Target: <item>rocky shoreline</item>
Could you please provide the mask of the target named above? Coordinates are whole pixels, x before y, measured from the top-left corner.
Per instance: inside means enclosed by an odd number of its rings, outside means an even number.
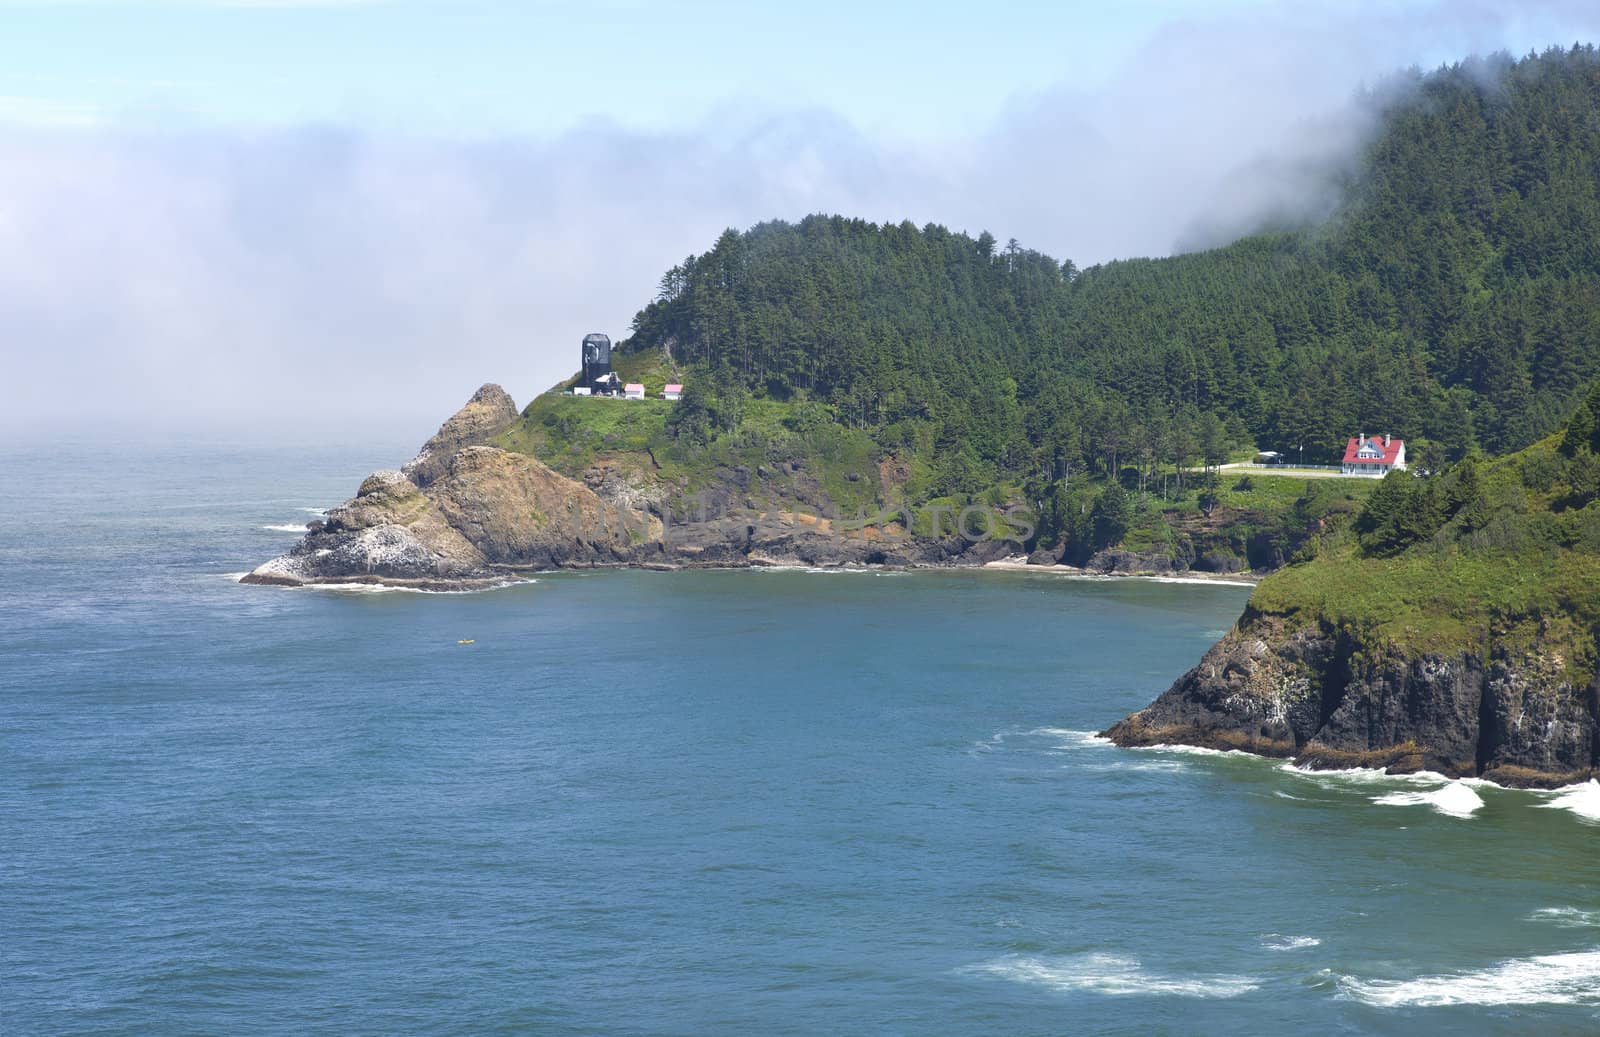
[[[634,486],[601,481],[594,487],[561,475],[535,458],[489,445],[520,416],[514,401],[497,385],[484,385],[401,469],[376,472],[363,481],[355,497],[308,524],[306,536],[289,552],[263,564],[241,579],[246,584],[281,586],[369,584],[426,590],[474,590],[549,570],[635,567],[651,569],[764,567],[769,566],[894,568],[980,566],[1022,553],[1021,543],[1000,537],[973,540],[954,534],[935,539],[877,530],[834,532],[826,521],[791,512],[730,511],[710,521],[672,522],[669,511]]]
[[[916,538],[899,529],[834,530],[828,521],[791,512],[731,511],[714,521],[673,522],[670,510],[640,487],[600,480],[594,488],[556,472],[533,457],[490,445],[520,415],[514,402],[499,386],[485,385],[402,469],[377,472],[363,481],[355,497],[313,522],[297,546],[241,578],[244,583],[280,586],[374,585],[428,591],[466,591],[492,588],[550,570],[620,568],[649,569],[791,567],[887,569],[975,567],[1086,577],[1127,577],[1249,585],[1255,578],[1240,573],[1173,570],[1169,560],[1105,551],[1079,569],[1045,553],[1025,557],[1023,544],[1007,538]],[[1560,651],[1524,637],[1452,653],[1411,653],[1365,640],[1360,633],[1248,609],[1237,625],[1161,697],[1104,732],[1120,746],[1179,744],[1290,759],[1311,768],[1375,767],[1398,773],[1433,771],[1452,777],[1478,777],[1508,786],[1551,788],[1600,775],[1600,677],[1581,689],[1562,682]]]
[[[1238,625],[1148,707],[1112,725],[1103,735],[1123,747],[1179,744],[1286,759],[1311,769],[1373,768],[1396,774],[1432,771],[1453,778],[1473,777],[1516,788],[1556,788],[1600,778],[1600,676],[1585,687],[1573,687],[1559,677],[1559,662],[1538,644],[1491,644],[1486,651],[1408,652],[1391,645],[1369,643],[1358,632],[1302,623],[1248,609]]]

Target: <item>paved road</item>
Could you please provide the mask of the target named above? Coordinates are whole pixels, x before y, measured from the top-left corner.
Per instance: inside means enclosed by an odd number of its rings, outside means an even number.
[[[1293,466],[1257,466],[1247,463],[1232,463],[1219,466],[1222,471],[1240,471],[1253,476],[1258,475],[1270,477],[1291,477],[1299,479],[1338,478],[1368,478],[1357,476],[1345,476],[1342,471],[1318,468],[1297,468]]]

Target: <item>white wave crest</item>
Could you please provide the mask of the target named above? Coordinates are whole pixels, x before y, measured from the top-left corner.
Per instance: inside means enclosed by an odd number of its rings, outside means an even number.
[[[1529,920],[1542,921],[1566,928],[1590,927],[1600,925],[1600,910],[1586,910],[1568,906],[1562,907],[1538,909],[1531,913]]]
[[[1358,784],[1429,784],[1448,780],[1442,775],[1431,772],[1421,772],[1397,775],[1373,768],[1320,769],[1300,765],[1291,760],[1278,765],[1280,770],[1298,777],[1329,786],[1346,786]]]
[[[1089,992],[1113,996],[1170,996],[1194,998],[1231,998],[1259,989],[1258,981],[1247,976],[1222,975],[1170,976],[1146,969],[1136,958],[1100,953],[1089,953],[1065,957],[1047,958],[1009,956],[971,967],[968,971],[1011,981],[1043,986],[1062,992]]]
[[[1206,747],[1177,744],[1160,743],[1147,746],[1129,747],[1140,751],[1144,751],[1187,755],[1221,757],[1246,757],[1252,759],[1260,759],[1258,755],[1238,750],[1222,750]]]
[[[1585,783],[1556,790],[1547,794],[1551,797],[1549,801],[1537,805],[1543,808],[1564,809],[1587,821],[1600,822],[1600,783],[1592,779]]]
[[[280,532],[305,533],[307,531],[305,523],[300,523],[292,524],[286,523],[284,524],[267,524],[260,527],[267,531]]]
[[[536,578],[506,580],[479,587],[455,590],[440,590],[415,587],[360,582],[310,583],[300,585],[292,589],[318,591],[340,594],[383,594],[394,593],[432,595],[467,595],[483,593],[520,585],[538,583]]]
[[[1261,937],[1261,945],[1266,949],[1276,951],[1294,951],[1319,946],[1321,942],[1320,938],[1309,936],[1287,936],[1276,933],[1269,933]]]
[[[1381,1007],[1471,1005],[1600,1004],[1600,950],[1511,959],[1481,970],[1414,978],[1410,980],[1362,980],[1346,976],[1340,978],[1339,985],[1343,994],[1370,1005]]]
[[[1112,746],[1111,740],[1102,736],[1098,732],[1050,727],[1041,727],[1027,731],[1027,735],[1059,739],[1065,743],[1064,747]]]
[[[321,517],[322,516],[326,516],[327,510],[322,508],[310,507],[301,507],[299,510],[305,513]]]
[[[1179,759],[1150,758],[1139,760],[1130,760],[1124,756],[1101,763],[1079,764],[1074,769],[1094,773],[1129,773],[1133,772],[1164,773],[1183,772],[1186,768],[1186,761]]]
[[[1441,814],[1458,818],[1469,818],[1484,805],[1483,800],[1472,788],[1459,781],[1452,781],[1439,788],[1413,792],[1394,792],[1373,798],[1373,802],[1380,805],[1406,806],[1411,805],[1428,805]]]

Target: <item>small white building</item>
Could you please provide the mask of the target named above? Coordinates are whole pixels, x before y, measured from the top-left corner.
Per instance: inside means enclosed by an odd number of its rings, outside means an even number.
[[[663,398],[670,401],[675,401],[681,398],[683,387],[680,383],[669,383],[664,386],[663,394]]]
[[[592,388],[587,386],[575,386],[572,390],[572,395],[577,396],[587,397],[592,395]]]
[[[1407,469],[1405,446],[1403,441],[1386,434],[1381,437],[1366,437],[1364,433],[1348,441],[1341,467],[1341,473],[1350,476],[1381,478],[1395,470],[1403,471]]]
[[[645,397],[645,391],[642,383],[627,383],[624,388],[624,398],[628,400],[643,400]]]

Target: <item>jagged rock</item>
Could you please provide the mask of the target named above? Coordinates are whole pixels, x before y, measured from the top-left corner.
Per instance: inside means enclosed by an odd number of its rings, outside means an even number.
[[[973,541],[953,534],[936,540],[893,535],[901,528],[837,528],[829,519],[788,512],[780,522],[759,513],[753,489],[764,470],[738,465],[716,469],[714,480],[687,497],[681,487],[662,482],[641,483],[639,474],[602,462],[582,473],[582,482],[565,477],[534,458],[485,444],[518,417],[513,401],[498,386],[485,385],[403,469],[375,472],[363,481],[355,497],[330,511],[289,554],[263,564],[245,581],[289,585],[358,581],[433,587],[472,587],[500,581],[520,571],[601,565],[684,566],[741,566],[771,564],[826,566],[978,565],[1021,552],[1020,543],[996,538]],[[795,480],[800,501],[827,515],[835,509],[815,479],[803,474]]]
[[[1027,565],[1051,566],[1061,564],[1065,553],[1065,545],[1058,544],[1049,548],[1038,548],[1027,556]]]
[[[1186,744],[1288,757],[1313,767],[1379,767],[1399,773],[1426,769],[1457,777],[1478,775],[1509,785],[1556,785],[1587,779],[1600,767],[1600,678],[1582,690],[1562,681],[1560,667],[1541,655],[1538,645],[1485,666],[1478,652],[1408,652],[1388,643],[1371,643],[1356,632],[1319,626],[1291,627],[1284,618],[1248,611],[1242,621],[1156,701],[1112,726],[1105,734],[1120,745]]]
[[[441,426],[437,433],[426,442],[416,456],[403,467],[403,474],[419,487],[426,487],[444,474],[456,452],[467,446],[484,444],[517,421],[519,412],[512,398],[498,384],[488,383],[479,388],[464,406]]]
[[[446,521],[474,545],[493,564],[520,567],[551,567],[580,564],[620,563],[629,560],[635,543],[660,538],[660,522],[651,515],[614,508],[585,486],[559,474],[533,458],[490,447],[474,446],[458,451],[452,459],[447,472],[428,492]]]
[[[1147,553],[1143,554],[1119,549],[1104,549],[1093,555],[1085,564],[1085,569],[1110,574],[1156,573],[1161,574],[1172,572],[1174,568],[1172,559],[1164,554]]]
[[[324,522],[313,528],[289,554],[265,563],[246,577],[244,582],[291,585],[323,582],[393,582],[456,586],[496,578],[481,552],[450,525],[423,491],[398,471],[382,471],[366,478],[355,498],[329,512]]]

